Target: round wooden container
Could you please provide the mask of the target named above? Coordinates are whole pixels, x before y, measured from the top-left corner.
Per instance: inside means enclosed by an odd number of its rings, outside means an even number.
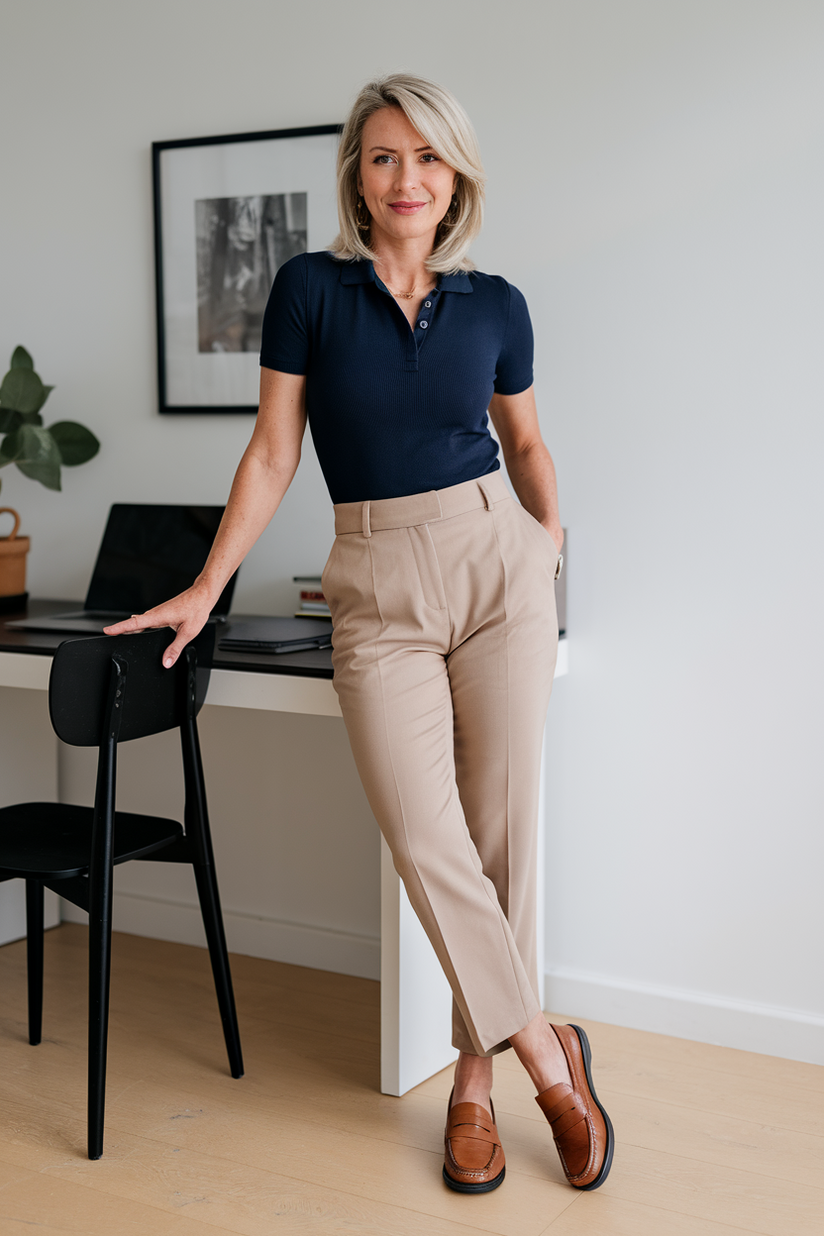
[[[20,523],[19,514],[11,508],[0,507],[0,514],[9,513],[14,517],[14,525],[10,535],[0,538],[0,598],[22,594],[25,592],[26,558],[30,545],[30,538],[17,536]]]

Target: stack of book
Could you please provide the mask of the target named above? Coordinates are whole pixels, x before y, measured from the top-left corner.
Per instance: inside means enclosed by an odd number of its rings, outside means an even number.
[[[300,576],[293,578],[293,582],[299,586],[300,592],[299,608],[295,612],[295,617],[308,617],[317,618],[330,616],[330,610],[322,592],[321,576]]]

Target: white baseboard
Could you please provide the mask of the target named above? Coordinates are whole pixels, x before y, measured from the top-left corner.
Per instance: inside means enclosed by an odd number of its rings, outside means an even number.
[[[223,915],[228,947],[231,952],[371,979],[380,978],[380,939],[280,920],[260,917],[224,910]],[[205,936],[199,907],[175,902],[116,892],[114,896],[113,922],[115,930],[146,937],[205,947]],[[61,912],[63,921],[86,923],[87,915],[69,902],[61,901]]]
[[[569,1015],[714,1044],[824,1065],[824,1016],[780,1007],[731,999],[687,990],[628,982],[560,967],[546,973],[546,1007]],[[224,910],[224,923],[230,952],[373,979],[380,978],[380,939]],[[204,947],[205,938],[198,906],[116,892],[114,908],[114,929],[137,935]],[[66,901],[60,901],[63,921],[86,922],[86,914]]]
[[[720,997],[692,991],[625,982],[566,968],[559,968],[546,974],[546,1005],[548,1009],[608,1023],[677,1037],[818,1064],[824,1064],[824,1017],[796,1010]]]

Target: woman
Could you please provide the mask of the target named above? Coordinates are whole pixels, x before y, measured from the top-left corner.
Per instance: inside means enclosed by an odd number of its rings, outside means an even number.
[[[336,538],[322,581],[333,614],[334,680],[361,779],[413,905],[454,990],[453,1041],[460,1052],[447,1119],[444,1179],[457,1192],[487,1192],[502,1183],[506,1169],[490,1096],[493,1055],[512,1046],[533,1080],[571,1185],[590,1190],[604,1182],[612,1161],[613,1129],[592,1088],[589,1048],[583,1030],[547,1025],[536,996],[535,891],[537,801],[542,734],[558,648],[553,585],[562,542],[553,464],[540,436],[532,386],[532,331],[523,296],[501,278],[476,273],[466,251],[482,224],[483,174],[474,134],[463,109],[447,91],[420,78],[394,74],[361,90],[343,132],[338,161],[339,234],[330,253],[300,254],[279,270],[264,319],[260,410],[207,565],[193,587],[171,601],[109,629],[113,634],[170,625],[177,633],[163,660],[169,666],[206,621],[222,587],[271,519],[296,471],[307,416],[335,510]],[[497,447],[487,428],[489,409],[520,504],[512,500],[500,474]]]

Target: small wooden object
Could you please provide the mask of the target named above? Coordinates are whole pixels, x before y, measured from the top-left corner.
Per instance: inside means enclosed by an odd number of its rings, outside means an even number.
[[[20,524],[20,515],[13,508],[0,507],[0,514],[9,513],[14,517],[14,525],[11,534],[0,538],[0,598],[20,595],[25,592],[26,558],[30,545],[30,538],[25,536],[21,537],[17,535]]]

